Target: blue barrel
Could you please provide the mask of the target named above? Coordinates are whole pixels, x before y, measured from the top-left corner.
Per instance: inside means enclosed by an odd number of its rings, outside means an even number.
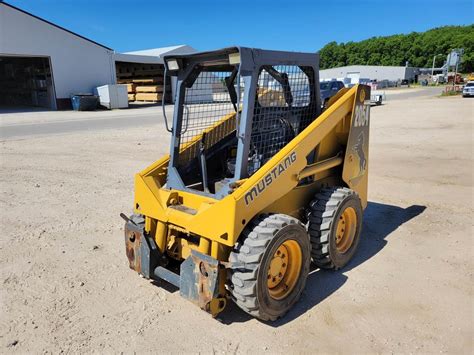
[[[75,94],[71,96],[71,101],[73,110],[77,111],[81,111],[94,110],[98,107],[99,97],[91,94]]]

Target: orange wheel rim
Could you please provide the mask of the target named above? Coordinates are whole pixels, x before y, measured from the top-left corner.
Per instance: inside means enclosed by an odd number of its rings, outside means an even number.
[[[335,235],[336,243],[336,248],[340,253],[344,253],[348,251],[352,245],[355,236],[357,225],[357,216],[354,208],[348,207],[340,215],[336,230],[336,237]]]
[[[302,252],[298,243],[294,240],[285,240],[278,248],[272,258],[268,268],[267,279],[267,286],[271,297],[277,300],[283,299],[289,295],[294,288],[298,280],[302,263]]]

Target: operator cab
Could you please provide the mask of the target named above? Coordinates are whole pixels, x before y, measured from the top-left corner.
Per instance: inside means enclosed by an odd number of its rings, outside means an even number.
[[[232,183],[251,176],[316,118],[320,112],[319,86],[317,54],[290,53],[235,47],[218,51],[165,57],[166,68],[169,74],[177,77],[177,92],[173,122],[170,166],[168,170],[167,187],[180,190],[190,189],[219,198],[226,196],[231,190]],[[291,64],[286,58],[292,58]]]

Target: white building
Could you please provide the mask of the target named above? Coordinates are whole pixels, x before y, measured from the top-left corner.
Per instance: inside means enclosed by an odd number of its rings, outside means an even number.
[[[102,85],[115,83],[115,72],[113,62],[113,50],[109,48],[1,1],[0,6],[0,79],[2,83],[0,90],[1,103],[8,105],[22,104],[62,109],[70,106],[70,95],[74,93],[91,92],[93,88]]]
[[[150,64],[155,68],[162,68],[164,54],[179,54],[197,52],[194,48],[184,45],[125,53],[116,53],[112,49],[4,2],[0,1],[0,106],[37,106],[54,109],[67,109],[71,107],[70,96],[77,93],[92,93],[97,86],[117,83],[117,74],[119,66],[128,63]]]
[[[361,65],[351,65],[342,67],[320,70],[320,79],[324,80],[346,78],[351,78],[353,82],[358,82],[359,79],[367,79],[381,81],[385,80],[392,81],[407,80],[416,81],[419,69],[407,66],[383,66]]]

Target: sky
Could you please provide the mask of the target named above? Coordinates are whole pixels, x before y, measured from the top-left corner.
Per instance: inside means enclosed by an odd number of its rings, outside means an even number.
[[[370,37],[423,31],[446,25],[465,25],[474,23],[474,0],[363,0],[341,1],[259,0],[204,0],[156,1],[147,0],[4,0],[6,2],[120,52],[130,51],[184,44],[190,45],[198,50],[211,50],[235,45],[280,50],[312,52],[317,51],[329,42],[359,41]]]

